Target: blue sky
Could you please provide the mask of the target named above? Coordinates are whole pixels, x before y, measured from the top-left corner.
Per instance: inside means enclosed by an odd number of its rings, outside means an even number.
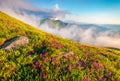
[[[50,9],[54,8],[54,5],[57,4],[58,6],[58,8],[59,6],[61,10],[66,10],[71,13],[69,14],[67,14],[66,19],[68,20],[72,20],[80,22],[94,23],[105,24],[120,24],[120,0],[30,0],[30,3],[38,7],[42,7],[45,8]]]

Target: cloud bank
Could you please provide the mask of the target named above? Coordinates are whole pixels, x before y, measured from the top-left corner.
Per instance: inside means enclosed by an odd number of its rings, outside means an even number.
[[[24,22],[34,26],[36,26],[36,23],[35,22],[40,22],[38,21],[42,18],[56,18],[61,19],[65,17],[65,15],[69,12],[61,10],[60,9],[58,4],[55,4],[54,9],[52,9],[38,8],[34,6],[29,3],[29,0],[0,0],[0,10],[20,20],[24,21]],[[34,22],[32,23],[31,21],[36,21]]]
[[[119,43],[120,39],[120,35],[119,32],[114,32],[111,30],[101,31],[97,32],[97,28],[95,27],[90,27],[86,29],[84,29],[84,28],[77,25],[69,25],[65,27],[60,29],[50,28],[48,24],[45,24],[41,26],[40,29],[41,29],[48,32],[55,34],[59,36],[63,36],[62,37],[70,39],[76,41],[80,43],[82,43],[98,46],[107,47],[120,48],[120,41]]]
[[[50,9],[38,8],[29,4],[29,0],[0,0],[0,11],[2,11],[26,23],[36,27],[40,29],[51,33],[66,38],[82,43],[84,43],[92,45],[107,47],[111,47],[120,48],[120,34],[116,33],[118,32],[113,32],[112,29],[104,31],[97,32],[97,28],[92,26],[90,26],[87,28],[86,29],[81,26],[75,25],[69,25],[69,23],[66,27],[59,29],[55,28],[51,28],[47,23],[43,24],[40,26],[39,24],[41,19],[45,18],[49,18],[64,19],[65,15],[69,13],[66,11],[61,10],[58,4],[55,4],[54,8],[52,9]]]

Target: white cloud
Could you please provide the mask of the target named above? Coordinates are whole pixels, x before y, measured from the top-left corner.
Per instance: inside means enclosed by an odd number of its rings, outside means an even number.
[[[58,4],[55,4],[54,6],[54,10],[58,11],[59,9],[60,11],[60,8]]]
[[[76,41],[80,42],[78,43],[83,43],[91,45],[106,47],[109,47],[120,48],[120,42],[119,44],[120,38],[120,33],[119,35],[116,33],[114,33],[110,30],[103,31],[97,32],[97,28],[96,30],[97,25],[96,27],[89,26],[89,28],[85,29],[84,28],[84,27],[76,25],[68,25],[65,27],[60,29],[52,28],[46,23],[41,26],[39,28],[47,32],[49,32],[53,34],[55,34],[62,37],[70,39]]]
[[[55,9],[57,10],[51,9],[39,8],[31,5],[29,2],[29,0],[0,0],[0,10],[10,15],[23,21],[29,23],[28,21],[30,21],[30,19],[34,19],[37,18],[36,20],[43,18],[57,18],[61,19],[61,18],[65,17],[65,16],[67,13],[67,11],[60,10],[59,5],[57,4],[55,5]],[[31,23],[30,23],[31,25],[33,24]]]

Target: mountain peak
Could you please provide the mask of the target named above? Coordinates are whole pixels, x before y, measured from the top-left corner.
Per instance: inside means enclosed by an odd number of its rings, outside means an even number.
[[[40,25],[44,24],[48,24],[51,28],[62,28],[66,26],[68,24],[63,22],[64,21],[59,20],[56,18],[44,18],[46,19],[42,19],[40,22]]]

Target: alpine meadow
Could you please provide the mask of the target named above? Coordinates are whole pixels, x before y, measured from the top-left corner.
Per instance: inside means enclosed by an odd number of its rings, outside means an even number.
[[[0,0],[0,81],[120,81],[120,14],[120,0]]]

